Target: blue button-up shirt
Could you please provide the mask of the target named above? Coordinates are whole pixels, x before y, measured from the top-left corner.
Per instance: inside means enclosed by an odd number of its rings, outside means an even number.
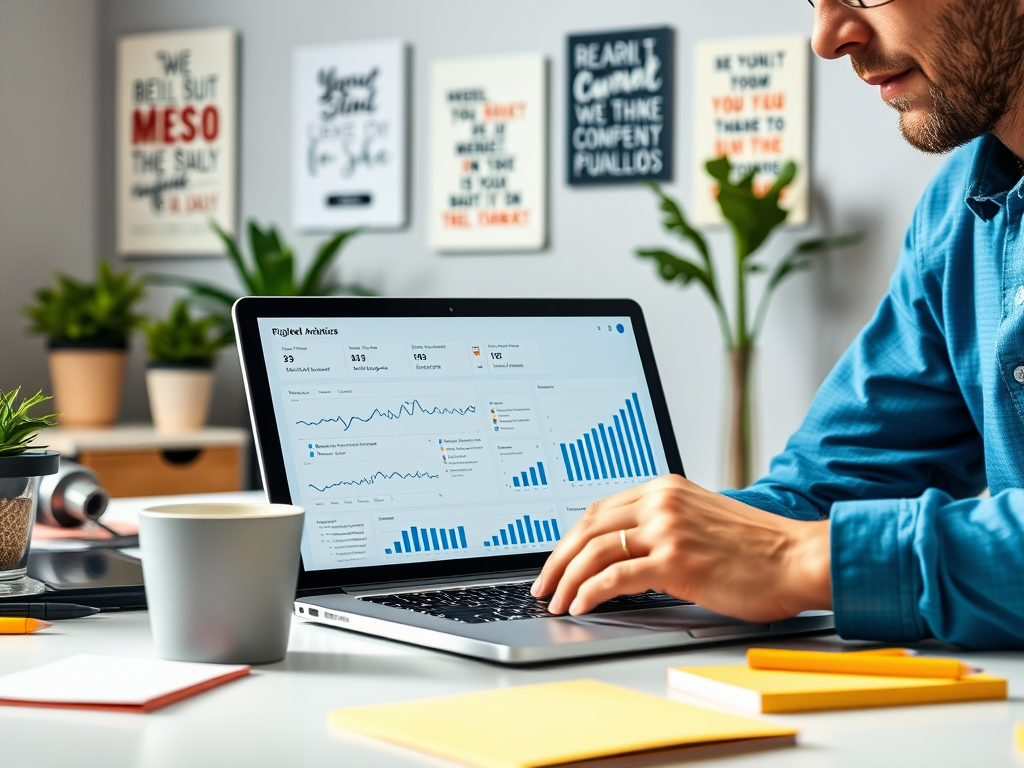
[[[761,509],[802,520],[830,517],[832,591],[837,631],[844,637],[907,642],[931,637],[976,648],[1024,647],[1024,236],[1024,183],[1014,157],[995,137],[985,136],[953,154],[919,202],[889,289],[873,318],[824,381],[802,426],[772,463],[769,474],[749,488],[728,494]],[[977,497],[988,486],[991,498]]]

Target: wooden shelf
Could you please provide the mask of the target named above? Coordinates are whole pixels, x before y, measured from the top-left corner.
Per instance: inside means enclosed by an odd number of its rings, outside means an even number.
[[[77,461],[95,472],[100,485],[113,497],[120,497],[241,491],[245,485],[250,434],[247,429],[212,427],[181,433],[161,433],[151,425],[117,425],[106,429],[50,429],[40,434],[36,442]]]

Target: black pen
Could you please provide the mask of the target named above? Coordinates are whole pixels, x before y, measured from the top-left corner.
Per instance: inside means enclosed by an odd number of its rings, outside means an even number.
[[[0,602],[0,617],[15,617],[32,618],[49,621],[79,618],[96,614],[101,609],[82,605],[61,603],[8,603]]]

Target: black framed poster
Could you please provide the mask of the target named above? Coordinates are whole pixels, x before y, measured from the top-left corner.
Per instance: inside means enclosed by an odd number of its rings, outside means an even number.
[[[568,90],[567,181],[569,185],[590,185],[628,183],[644,180],[669,181],[672,177],[673,143],[673,113],[674,31],[669,26],[643,29],[572,35],[568,37]]]

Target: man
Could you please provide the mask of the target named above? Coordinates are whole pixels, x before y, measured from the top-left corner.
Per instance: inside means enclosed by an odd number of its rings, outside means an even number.
[[[807,609],[834,609],[838,633],[845,637],[907,642],[932,637],[977,648],[1024,645],[1024,276],[1024,92],[1024,4],[1018,0],[811,0],[815,8],[814,50],[827,59],[849,56],[856,73],[900,113],[901,132],[911,144],[927,152],[955,152],[924,195],[913,218],[890,288],[872,319],[823,384],[804,423],[764,478],[746,490],[715,495],[679,477],[664,477],[596,503],[553,552],[533,589],[536,595],[551,595],[551,612],[581,614],[614,595],[656,588],[729,615],[755,621],[777,620]],[[977,497],[988,486],[991,498]]]

